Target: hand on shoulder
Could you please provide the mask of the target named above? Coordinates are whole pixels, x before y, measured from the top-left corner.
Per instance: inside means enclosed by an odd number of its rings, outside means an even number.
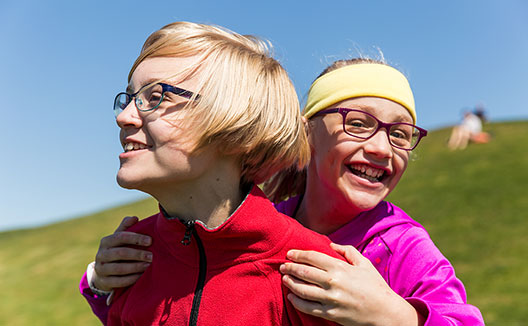
[[[134,284],[148,267],[152,261],[152,253],[148,251],[136,249],[128,247],[129,245],[150,246],[152,239],[148,236],[136,233],[125,231],[128,228],[138,222],[138,217],[125,217],[120,224],[114,233],[102,239],[95,259],[94,271],[91,282],[98,290],[109,291],[116,288],[126,287]]]
[[[363,257],[353,246],[346,246],[331,244],[332,248],[347,259],[348,263],[319,252],[294,250],[289,251],[287,257],[292,261],[281,265],[280,269],[283,274],[283,284],[293,292],[288,294],[288,298],[297,309],[305,313],[337,322],[343,325],[423,325],[423,319],[410,304],[392,290],[367,258]]]

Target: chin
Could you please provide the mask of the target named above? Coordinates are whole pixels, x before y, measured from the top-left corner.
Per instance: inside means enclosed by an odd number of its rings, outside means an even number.
[[[120,178],[117,178],[117,182],[120,187],[126,189],[131,189],[129,190],[138,189],[133,184],[119,179]]]
[[[366,194],[363,192],[351,194],[350,201],[351,205],[355,206],[362,212],[370,210],[374,208],[382,201],[383,201],[386,196],[375,194]]]
[[[133,180],[135,179],[131,177],[133,176],[127,176],[124,172],[120,170],[116,176],[116,180],[119,186],[126,189],[137,189],[139,190],[141,184],[141,180]]]

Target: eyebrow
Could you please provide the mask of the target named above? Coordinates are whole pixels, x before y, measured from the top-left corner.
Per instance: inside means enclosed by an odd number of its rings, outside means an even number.
[[[148,79],[142,83],[138,90],[136,90],[136,92],[138,91],[145,86],[151,84],[163,82],[163,80],[158,78],[150,78]],[[134,89],[132,85],[130,83],[127,85],[126,92],[126,93],[130,94],[134,94],[135,92],[132,90]]]
[[[371,114],[375,114],[371,110],[375,110],[375,106],[368,105],[362,104],[354,104],[349,107],[349,108],[354,109],[358,109],[358,108]],[[392,123],[396,122],[400,122],[413,124],[413,123],[412,116],[410,120],[411,121],[407,121],[408,117],[405,113],[398,113],[394,118],[392,122]],[[396,121],[399,120],[401,121]]]
[[[413,120],[411,115],[410,121],[409,118],[409,116],[404,113],[398,113],[396,117],[395,118],[400,120],[402,120],[398,122],[401,122],[413,124]],[[407,111],[405,112],[408,112],[408,110],[406,109]],[[407,121],[408,119],[409,121]],[[410,113],[409,114],[410,116]]]

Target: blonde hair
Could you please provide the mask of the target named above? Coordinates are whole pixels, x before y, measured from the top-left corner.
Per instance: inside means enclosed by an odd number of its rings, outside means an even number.
[[[282,171],[281,171],[275,175],[271,179],[267,181],[264,188],[266,193],[268,193],[272,201],[277,203],[286,199],[289,197],[305,193],[307,172],[306,169],[298,170],[300,169],[287,169]],[[370,63],[375,64],[387,64],[383,61],[367,58],[352,58],[354,59],[337,60],[324,69],[320,75],[315,80],[324,75],[330,72],[349,65]],[[310,129],[310,120],[307,121],[306,128]],[[306,107],[302,110],[304,115]]]
[[[198,57],[198,64],[174,75],[186,78],[198,72],[203,77],[198,88],[191,90],[201,96],[192,106],[191,119],[184,125],[196,142],[194,150],[199,150],[208,145],[214,145],[223,155],[235,155],[241,163],[243,181],[261,182],[283,169],[302,169],[308,162],[310,155],[309,147],[301,119],[298,99],[292,83],[283,67],[270,54],[270,44],[254,36],[241,35],[220,27],[186,22],[175,22],[164,27],[150,35],[144,45],[129,74],[129,81],[137,66],[147,58],[160,57]]]

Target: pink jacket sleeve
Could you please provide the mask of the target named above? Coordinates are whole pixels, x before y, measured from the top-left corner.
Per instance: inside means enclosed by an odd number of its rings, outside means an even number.
[[[434,244],[425,230],[417,227],[411,227],[400,235],[395,248],[389,264],[388,278],[389,285],[412,305],[427,319],[425,325],[430,326],[458,326],[467,325],[476,326],[485,324],[480,312],[477,308],[467,303],[466,294],[463,284],[456,276],[454,269],[450,262],[445,258]]]
[[[86,299],[91,308],[93,312],[101,321],[103,325],[106,325],[107,318],[110,307],[106,303],[107,296],[98,296],[93,293],[90,288],[88,282],[86,273],[82,277],[79,285],[79,289],[84,298]]]

